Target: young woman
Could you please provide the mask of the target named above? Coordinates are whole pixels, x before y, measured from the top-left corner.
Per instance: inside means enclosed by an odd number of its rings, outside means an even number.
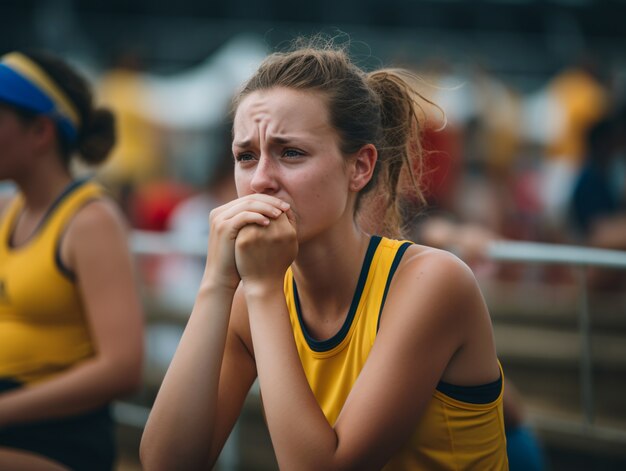
[[[142,351],[142,326],[140,306],[134,285],[123,220],[113,203],[94,182],[73,180],[69,167],[71,155],[77,154],[90,165],[103,161],[114,143],[113,117],[109,111],[93,107],[91,93],[84,79],[59,59],[39,54],[11,53],[0,58],[0,180],[10,179],[18,185],[19,193],[2,211],[0,217],[0,469],[21,470],[112,470],[115,454],[113,427],[108,405],[113,399],[134,390],[140,382]]]
[[[396,189],[402,170],[419,151],[418,120],[419,95],[412,90],[401,71],[382,70],[366,74],[352,64],[341,50],[308,48],[270,56],[246,85],[236,102],[233,148],[238,199],[212,211],[206,270],[189,323],[158,395],[143,436],[141,454],[145,469],[206,469],[214,463],[238,415],[251,384],[258,377],[267,422],[280,469],[342,470],[346,469],[507,470],[502,410],[502,374],[496,355],[489,315],[472,273],[459,260],[446,252],[364,233],[356,221],[362,197],[372,191],[387,202],[386,228],[396,221]]]

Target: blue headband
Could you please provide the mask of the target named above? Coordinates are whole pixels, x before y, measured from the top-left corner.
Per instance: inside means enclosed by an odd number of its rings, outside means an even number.
[[[67,97],[42,69],[24,55],[17,53],[13,53],[3,57],[0,63],[0,101],[40,114],[47,116],[54,120],[59,131],[68,143],[74,144],[78,133],[79,119],[77,111]]]

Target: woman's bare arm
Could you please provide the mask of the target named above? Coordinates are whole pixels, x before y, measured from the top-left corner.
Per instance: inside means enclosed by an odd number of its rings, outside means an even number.
[[[140,452],[144,469],[149,471],[165,469],[205,469],[214,463],[238,415],[247,393],[256,376],[255,360],[242,339],[242,332],[249,330],[243,297],[236,292],[240,279],[235,266],[234,243],[238,231],[248,224],[262,224],[270,217],[276,217],[282,210],[275,211],[282,202],[266,195],[256,195],[233,201],[211,212],[211,228],[206,269],[192,313],[176,353],[162,384],[143,435]]]
[[[239,414],[247,393],[256,375],[254,362],[234,328],[229,326],[231,303],[241,306],[241,301],[232,303],[234,294],[203,286],[200,290],[190,318],[173,360],[164,379],[154,404],[142,438],[140,453],[145,470],[187,469],[207,469],[216,459]],[[233,314],[233,320],[241,315]]]

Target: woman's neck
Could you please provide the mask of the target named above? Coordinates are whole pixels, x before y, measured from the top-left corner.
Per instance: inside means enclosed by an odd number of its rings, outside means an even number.
[[[370,237],[353,224],[347,228],[336,228],[313,241],[301,245],[297,258],[292,267],[297,286],[303,316],[311,333],[323,331],[324,324],[333,332],[333,326],[342,325],[353,297],[369,242]]]
[[[67,170],[56,165],[47,165],[43,163],[25,177],[16,181],[25,201],[25,209],[30,212],[35,213],[45,211],[54,201],[67,185],[71,182],[72,178],[70,174]]]

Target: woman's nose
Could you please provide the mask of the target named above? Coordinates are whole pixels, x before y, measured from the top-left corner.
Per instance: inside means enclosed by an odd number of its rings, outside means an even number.
[[[278,188],[276,163],[267,154],[263,153],[260,157],[252,178],[250,185],[252,190],[256,193],[260,193],[271,194],[276,192]]]

